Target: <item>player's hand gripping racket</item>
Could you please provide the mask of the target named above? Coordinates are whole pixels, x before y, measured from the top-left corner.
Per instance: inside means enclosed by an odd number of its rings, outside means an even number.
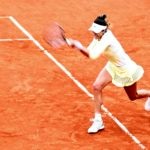
[[[58,23],[54,22],[52,23],[45,29],[43,38],[44,38],[45,41],[50,45],[55,48],[60,48],[62,46],[67,45],[66,37],[65,36],[65,32],[64,30]]]

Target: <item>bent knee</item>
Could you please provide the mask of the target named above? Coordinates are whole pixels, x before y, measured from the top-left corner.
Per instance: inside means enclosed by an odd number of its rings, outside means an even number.
[[[103,89],[103,85],[101,84],[94,83],[93,86],[93,90],[96,91],[101,91]]]

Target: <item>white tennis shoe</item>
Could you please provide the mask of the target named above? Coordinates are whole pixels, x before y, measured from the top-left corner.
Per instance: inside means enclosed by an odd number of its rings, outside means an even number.
[[[104,129],[103,119],[102,121],[101,117],[99,118],[94,117],[96,118],[92,119],[93,123],[92,124],[88,130],[88,133],[96,133],[100,130]]]
[[[144,107],[146,111],[150,111],[150,98],[149,96],[145,103],[145,106]]]

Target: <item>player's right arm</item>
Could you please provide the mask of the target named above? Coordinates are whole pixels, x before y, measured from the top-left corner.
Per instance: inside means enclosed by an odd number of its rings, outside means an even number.
[[[81,53],[87,57],[89,57],[89,53],[88,49],[81,44],[82,43],[77,40],[72,39],[68,38],[67,37],[66,41],[68,45],[74,48],[77,48]]]
[[[80,50],[81,53],[88,57],[92,59],[97,59],[109,45],[109,43],[104,40],[100,40],[100,41],[93,39],[93,40],[87,48],[82,45],[79,41],[71,39],[68,39],[66,40],[69,46],[77,48],[79,50]]]

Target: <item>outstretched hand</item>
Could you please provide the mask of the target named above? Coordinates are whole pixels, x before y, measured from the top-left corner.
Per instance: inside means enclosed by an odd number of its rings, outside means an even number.
[[[78,48],[76,49],[82,50],[83,48],[83,46],[80,41],[72,39],[68,38],[70,39],[66,39],[67,42],[69,46],[73,47],[74,48]]]
[[[66,39],[67,44],[72,47],[75,48],[77,48],[84,56],[89,57],[89,55],[86,49],[81,43],[80,41],[71,39]]]

